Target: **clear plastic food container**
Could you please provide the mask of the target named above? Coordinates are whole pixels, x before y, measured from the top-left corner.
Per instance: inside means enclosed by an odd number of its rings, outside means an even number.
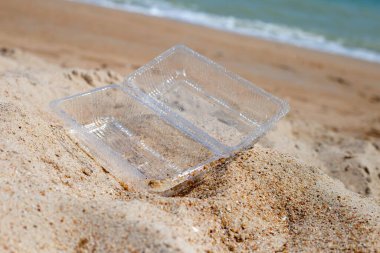
[[[51,106],[65,122],[68,127],[89,153],[117,178],[136,190],[144,190],[169,194],[187,187],[204,173],[204,165],[253,145],[257,139],[269,130],[271,126],[288,112],[289,108],[286,102],[266,92],[185,46],[179,45],[168,50],[130,75],[123,84],[106,86],[84,93],[53,101]]]

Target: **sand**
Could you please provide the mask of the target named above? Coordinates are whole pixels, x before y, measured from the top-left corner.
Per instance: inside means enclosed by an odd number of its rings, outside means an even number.
[[[178,23],[63,1],[24,1],[0,1],[0,252],[198,252],[351,251],[374,252],[380,250],[380,122],[380,65],[311,51],[289,46]],[[152,194],[134,192],[115,178],[79,147],[48,108],[48,103],[52,100],[108,84],[121,82],[123,77],[161,52],[177,43],[184,43],[273,93],[288,100],[293,111],[251,149],[210,166],[210,172],[199,185],[178,196],[164,197]]]

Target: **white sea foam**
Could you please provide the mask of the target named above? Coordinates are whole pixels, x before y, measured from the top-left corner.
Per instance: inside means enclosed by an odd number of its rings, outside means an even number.
[[[142,1],[139,5],[123,2],[114,2],[107,0],[79,0],[77,1],[99,5],[105,7],[124,10],[141,14],[172,19],[188,23],[210,27],[216,29],[237,33],[290,44],[320,51],[348,56],[364,60],[380,63],[380,53],[361,48],[346,47],[341,42],[328,40],[324,36],[308,32],[297,28],[255,20],[241,19],[229,16],[222,16],[196,11],[186,9],[174,6],[166,2],[157,2],[148,0]]]

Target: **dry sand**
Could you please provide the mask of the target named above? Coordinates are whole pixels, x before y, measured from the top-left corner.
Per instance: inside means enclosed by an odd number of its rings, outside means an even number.
[[[377,252],[380,248],[380,65],[373,64],[188,25],[63,1],[14,1],[0,1],[0,252],[209,252],[338,251]],[[121,184],[78,146],[48,109],[48,104],[51,100],[111,83],[120,82],[124,76],[169,47],[178,43],[185,43],[271,92],[288,100],[292,108],[292,112],[252,149],[211,166],[211,172],[200,185],[179,196],[168,198],[150,194],[131,192],[125,184]]]

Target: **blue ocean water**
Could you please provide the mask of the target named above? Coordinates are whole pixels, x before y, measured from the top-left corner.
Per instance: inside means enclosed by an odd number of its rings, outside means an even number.
[[[380,0],[233,0],[194,0],[190,1],[182,0],[80,0],[78,1],[149,15],[168,18],[228,31],[286,43],[332,53],[341,54],[369,61],[380,62]]]

